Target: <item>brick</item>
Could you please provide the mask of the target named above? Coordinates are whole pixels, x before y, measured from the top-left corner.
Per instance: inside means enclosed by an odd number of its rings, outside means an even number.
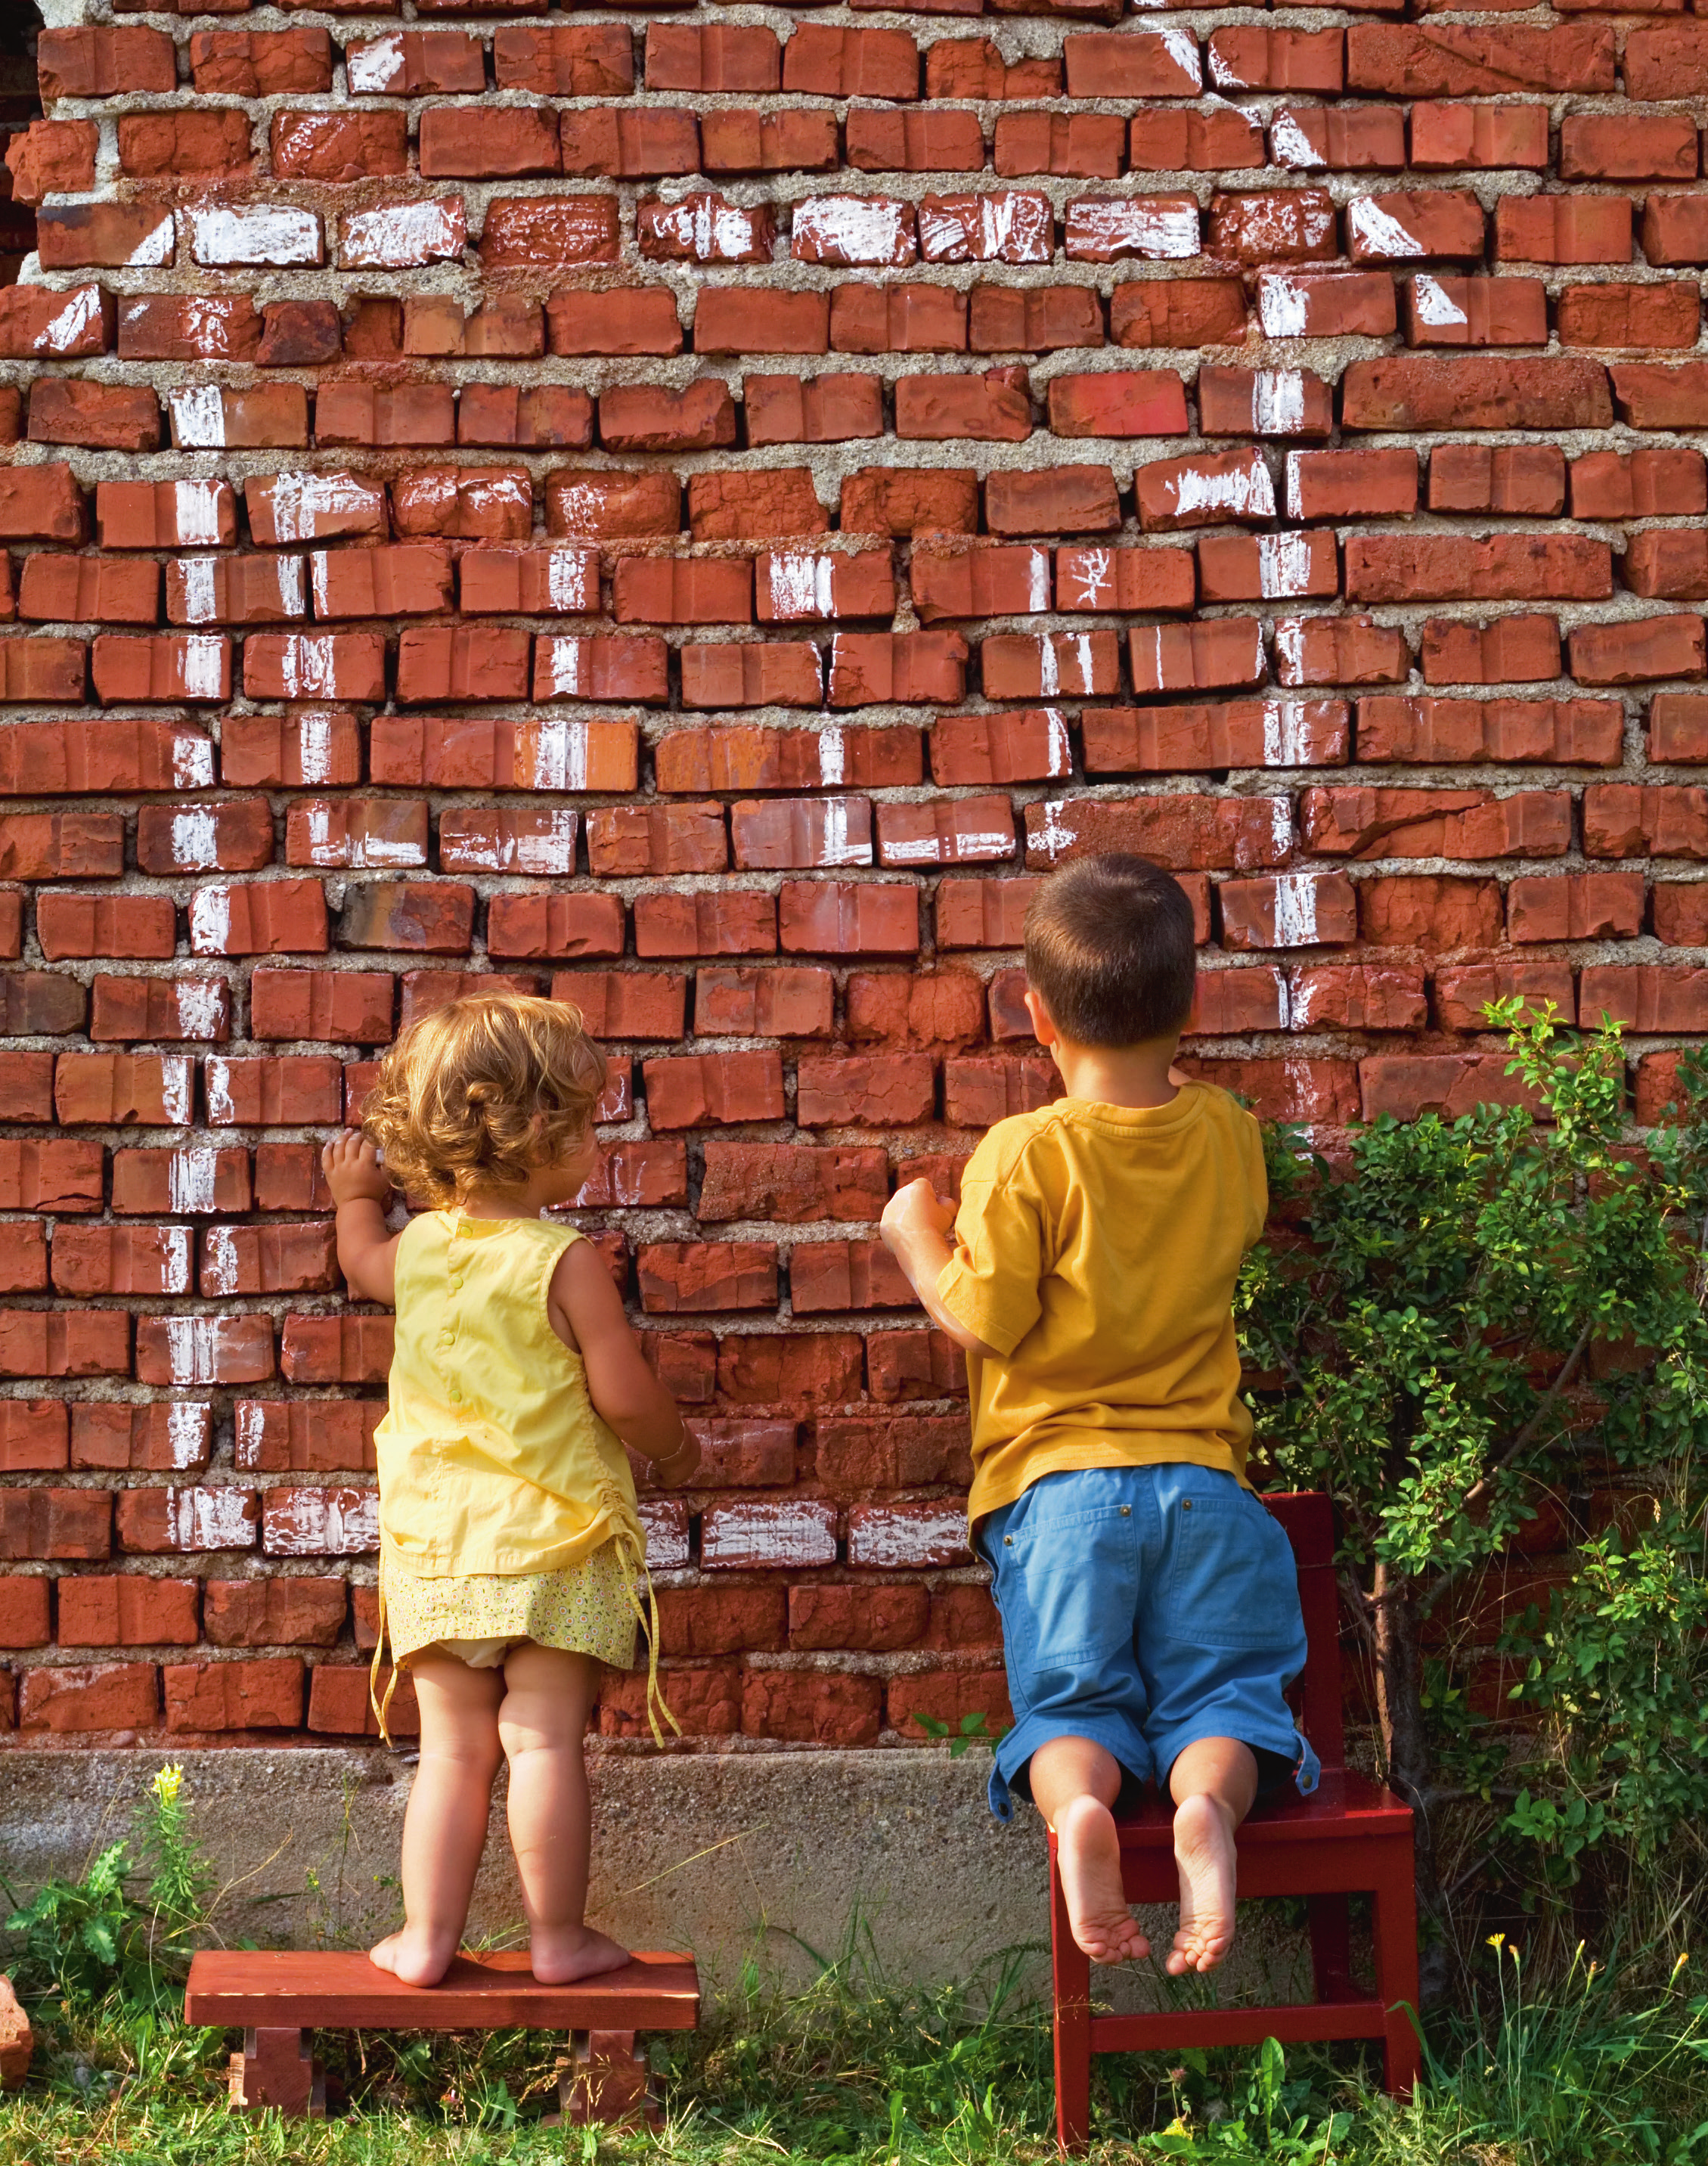
[[[1500,535],[1478,544],[1459,536],[1448,542],[1409,536],[1398,544],[1377,535],[1349,536],[1346,551],[1347,599],[1362,602],[1468,598],[1482,600],[1531,599],[1586,600],[1604,598],[1612,592],[1610,553],[1605,545],[1581,536]]]
[[[1415,430],[1521,427],[1533,431],[1608,427],[1612,417],[1605,372],[1596,363],[1536,359],[1515,361],[1396,357],[1350,363],[1342,381],[1342,425],[1350,429]]]
[[[1544,170],[1548,164],[1548,117],[1546,107],[1539,103],[1472,104],[1419,103],[1410,109],[1410,161],[1423,170],[1512,168]]]
[[[936,532],[971,533],[978,531],[978,478],[971,470],[869,468],[844,478],[841,501],[841,527],[845,534],[882,535],[897,537]]]
[[[933,548],[920,544],[914,552],[909,575],[915,606],[923,623],[930,625],[944,618],[1036,614],[1049,609],[1052,580],[1048,552],[1035,547]]]
[[[1294,767],[1345,763],[1350,742],[1348,711],[1344,702],[1260,700],[1219,705],[1087,711],[1083,721],[1087,774],[1107,772],[1162,772],[1249,767]]]
[[[270,1580],[206,1581],[203,1595],[206,1635],[211,1645],[224,1648],[335,1645],[343,1625],[349,1601],[345,1583],[337,1579],[291,1578]]]
[[[797,171],[827,172],[839,163],[836,116],[829,111],[796,110],[763,114],[755,108],[731,108],[704,113],[701,118],[701,155],[703,168],[708,175]]]
[[[1703,26],[1690,21],[1655,29],[1635,30],[1628,40],[1625,64],[1626,96],[1636,99],[1689,97],[1708,82],[1708,43],[1705,43]]]
[[[1643,786],[1605,784],[1586,789],[1584,802],[1584,853],[1589,858],[1618,858],[1650,853],[1663,857],[1708,857],[1708,791],[1692,786],[1664,785]]]
[[[1431,510],[1453,512],[1497,511],[1521,515],[1553,516],[1564,509],[1566,485],[1565,462],[1558,446],[1488,446],[1452,444],[1438,447],[1430,455],[1429,498]],[[1505,563],[1506,578],[1513,576],[1521,560],[1507,542],[1504,559],[1497,550],[1491,563]]]
[[[696,117],[690,112],[649,107],[580,109],[560,114],[561,171],[573,176],[651,177],[693,173],[699,166],[699,138]]]
[[[1277,108],[1269,119],[1269,143],[1272,162],[1295,171],[1326,167],[1346,171],[1400,170],[1406,165],[1405,116],[1400,111],[1379,107],[1362,107],[1343,109],[1324,106]]]
[[[198,1639],[198,1583],[129,1575],[67,1577],[60,1582],[59,1642],[65,1646],[140,1647],[156,1645],[194,1645]]]
[[[1265,335],[1273,338],[1339,336],[1355,335],[1382,336],[1392,333],[1398,325],[1394,284],[1390,277],[1370,272],[1263,272],[1257,280],[1258,318]]]
[[[1300,802],[1302,831],[1307,844],[1320,854],[1368,858],[1422,856],[1495,858],[1509,856],[1549,857],[1564,853],[1571,837],[1570,802],[1563,791],[1521,791],[1500,799],[1476,790],[1327,788],[1306,790]]]
[[[94,203],[59,206],[40,211],[37,219],[38,251],[44,268],[60,269],[170,266],[176,254],[176,226],[171,210],[148,204]]]
[[[848,165],[857,171],[982,172],[986,157],[983,135],[976,114],[961,111],[885,110],[874,108],[851,108],[846,124],[846,151]]]
[[[942,38],[928,45],[925,55],[926,97],[932,98],[956,98],[986,101],[1056,98],[1063,94],[1063,63],[1058,57],[1028,58],[1009,63],[993,40]]]
[[[662,23],[647,26],[646,49],[646,80],[650,89],[701,93],[775,92],[781,88],[782,48],[777,32],[766,28],[719,24],[706,27]],[[540,33],[498,33],[499,37],[539,36]]]
[[[61,1735],[131,1731],[152,1728],[159,1717],[159,1672],[155,1663],[116,1663],[30,1668],[22,1674],[17,1719],[21,1731],[44,1730]]]
[[[894,702],[950,702],[964,696],[967,644],[959,633],[932,631],[909,634],[838,632],[832,640],[828,687],[830,705],[834,708]]]
[[[1582,684],[1620,684],[1661,678],[1708,675],[1708,654],[1700,617],[1686,612],[1626,621],[1619,624],[1575,627],[1568,637],[1571,674]]]
[[[44,1646],[52,1638],[50,1609],[50,1581],[45,1576],[10,1577],[0,1589],[0,1646],[18,1649]]]
[[[719,893],[640,895],[634,909],[636,953],[644,957],[735,954],[771,954],[776,949],[776,906],[772,896],[754,890]]]
[[[1550,679],[1560,674],[1561,654],[1558,621],[1544,615],[1500,618],[1481,626],[1456,620],[1431,620],[1423,626],[1420,658],[1426,682],[1432,684],[1456,683],[1488,684]]]
[[[1616,88],[1614,43],[1610,29],[1591,25],[1552,24],[1544,29],[1509,25],[1461,26],[1432,22],[1426,26],[1354,24],[1347,32],[1347,87],[1353,91],[1410,97],[1506,96],[1523,89],[1552,92],[1611,92]],[[1627,61],[1627,88],[1633,97],[1651,95],[1632,82]],[[1679,95],[1684,86],[1674,81],[1668,94]],[[1663,34],[1637,32],[1637,41]]]
[[[1064,347],[1097,346],[1104,343],[1103,310],[1098,295],[1086,288],[1069,286],[1020,288],[981,283],[973,287],[968,300],[967,345],[976,353],[1056,351]]]
[[[980,650],[983,689],[987,697],[995,699],[1074,697],[1107,695],[1119,689],[1119,645],[1116,633],[1102,630],[1085,632],[1031,635],[1001,635],[984,639]]]
[[[1573,196],[1539,196],[1524,198],[1503,198],[1495,209],[1495,254],[1497,262],[1523,260],[1557,263],[1628,262],[1632,257],[1632,204],[1626,197],[1579,194]],[[1647,246],[1652,230],[1648,220],[1657,199],[1652,198],[1645,221],[1645,246],[1652,263],[1679,260]],[[1658,247],[1662,246],[1660,231],[1653,232]],[[1663,214],[1661,228],[1670,225]]]
[[[635,87],[633,48],[625,24],[599,24],[500,26],[493,35],[494,77],[498,87],[560,97],[622,96]],[[659,30],[648,29],[647,77],[649,88],[741,87],[672,83],[656,79],[652,65]],[[467,82],[403,83],[398,88],[483,90],[483,78]],[[480,51],[478,41],[440,36],[436,43],[467,45],[477,67]]]
[[[1135,114],[1129,128],[1127,149],[1131,166],[1136,172],[1224,172],[1259,167],[1265,163],[1262,129],[1254,116],[1231,106],[1221,106],[1205,111],[1186,107],[1159,107]],[[1089,125],[1093,116],[1083,116],[1080,125]]]
[[[1419,273],[1407,280],[1403,289],[1406,341],[1414,346],[1463,347],[1547,344],[1547,325],[1545,290],[1540,280],[1519,277],[1463,277]]]
[[[767,472],[704,473],[693,475],[689,483],[688,510],[690,525],[695,541],[768,539],[783,536],[809,535],[827,531],[829,522],[814,489],[810,469],[799,468]]]
[[[1237,339],[1243,335],[1247,319],[1244,290],[1238,279],[1215,278],[1170,279],[1116,286],[1110,302],[1110,334],[1115,344],[1131,348],[1194,346]]]
[[[1700,298],[1694,283],[1674,282],[1663,284],[1626,285],[1610,283],[1563,288],[1558,300],[1557,323],[1563,346],[1688,348],[1695,345],[1700,321]]]
[[[1005,178],[1046,173],[1081,179],[1115,179],[1122,173],[1128,124],[1118,115],[1027,112],[999,115],[995,125],[993,161],[997,173]],[[982,141],[977,166],[983,164]]]
[[[1588,873],[1546,876],[1521,876],[1507,886],[1507,938],[1515,943],[1636,938],[1642,929],[1645,886],[1640,874]]]
[[[701,1565],[707,1571],[735,1570],[809,1569],[836,1562],[836,1514],[833,1507],[819,1499],[749,1500],[709,1504],[702,1522]]]
[[[93,187],[98,130],[93,121],[38,120],[13,134],[4,159],[11,176],[11,192],[20,203],[39,203],[49,192],[83,190]]]

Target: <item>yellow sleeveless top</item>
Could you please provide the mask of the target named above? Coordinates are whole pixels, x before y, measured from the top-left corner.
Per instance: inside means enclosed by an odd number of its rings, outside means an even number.
[[[419,1214],[403,1232],[395,1257],[396,1332],[387,1413],[375,1433],[382,1553],[416,1577],[540,1572],[575,1566],[615,1536],[644,1551],[632,1477],[623,1445],[591,1406],[583,1359],[551,1328],[547,1292],[561,1255],[583,1236],[573,1228],[539,1220],[477,1219],[454,1209]]]
[[[387,1413],[375,1433],[381,1532],[380,1632],[372,1675],[377,1683],[384,1643],[384,1593],[387,1564],[419,1578],[545,1573],[578,1566],[607,1543],[614,1543],[637,1616],[650,1630],[649,1715],[656,1699],[656,1621],[651,1599],[643,1611],[638,1590],[651,1592],[632,1476],[622,1444],[591,1404],[583,1360],[551,1328],[547,1292],[562,1254],[583,1236],[574,1228],[540,1220],[477,1218],[455,1208],[419,1214],[403,1232],[395,1255],[396,1328]]]

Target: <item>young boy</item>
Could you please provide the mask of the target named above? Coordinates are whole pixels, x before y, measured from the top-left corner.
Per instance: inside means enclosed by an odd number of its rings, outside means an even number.
[[[1150,1952],[1123,1894],[1114,1808],[1125,1786],[1153,1777],[1173,1796],[1181,1909],[1168,1973],[1214,1969],[1234,1938],[1235,1830],[1257,1801],[1289,1778],[1308,1793],[1319,1769],[1282,1696],[1305,1662],[1305,1642],[1290,1545],[1245,1481],[1252,1420],[1242,1403],[1231,1300],[1241,1257],[1264,1226],[1268,1192],[1257,1123],[1221,1090],[1181,1077],[1171,1066],[1194,996],[1194,912],[1180,885],[1142,858],[1114,854],[1078,860],[1050,877],[1025,920],[1026,1007],[1067,1094],[1045,1108],[998,1123],[967,1163],[958,1213],[917,1180],[898,1191],[881,1231],[931,1318],[968,1354],[974,1477],[968,1507],[975,1545],[993,1566],[1015,1725],[999,1744],[989,1788],[993,1811],[1010,1816],[1010,1786],[1030,1796],[1055,1831],[1073,1937],[1094,1961],[1113,1964]]]

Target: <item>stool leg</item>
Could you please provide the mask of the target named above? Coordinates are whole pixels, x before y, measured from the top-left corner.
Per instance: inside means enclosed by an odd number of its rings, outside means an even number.
[[[559,2079],[560,2103],[565,2120],[575,2126],[631,2124],[641,2120],[655,2128],[662,2124],[662,2116],[649,2093],[647,2062],[635,2052],[634,2031],[595,2031],[571,2033],[572,2068]]]
[[[271,2108],[288,2116],[324,2116],[324,2078],[319,2063],[312,2058],[312,2034],[298,2028],[256,2027],[245,2030],[244,2052],[230,2056],[229,2086],[229,2105],[235,2110],[255,2111]]]
[[[1049,1836],[1054,2056],[1057,2107],[1057,2141],[1064,2153],[1083,2152],[1089,2141],[1090,2021],[1090,1960],[1073,1939],[1057,1857],[1054,1833]]]
[[[1348,1898],[1344,1894],[1322,1894],[1307,1898],[1308,1924],[1312,1961],[1315,2000],[1320,2004],[1357,1998],[1351,1975],[1350,1919]]]
[[[1384,2048],[1384,2087],[1391,2095],[1409,2098],[1421,2071],[1421,2046],[1415,2023],[1419,1992],[1417,1919],[1412,1847],[1409,1837],[1405,1843],[1387,1846],[1395,1855],[1383,1869],[1373,1893],[1374,1952],[1378,1994],[1385,2012]]]

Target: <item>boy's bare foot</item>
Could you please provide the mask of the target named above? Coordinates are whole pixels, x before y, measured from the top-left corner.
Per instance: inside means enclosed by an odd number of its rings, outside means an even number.
[[[1056,1820],[1058,1862],[1072,1931],[1077,1945],[1095,1963],[1110,1966],[1149,1955],[1150,1945],[1127,1905],[1121,1880],[1119,1842],[1111,1809],[1092,1795],[1082,1795],[1069,1800]]]
[[[1209,1971],[1220,1964],[1234,1940],[1236,1875],[1233,1823],[1227,1809],[1209,1795],[1195,1794],[1178,1806],[1173,1820],[1174,1850],[1180,1878],[1179,1927],[1164,1966],[1169,1975]]]
[[[535,1979],[547,1984],[568,1984],[618,1968],[630,1961],[630,1952],[602,1933],[584,1926],[547,1932],[537,1931],[530,1936],[530,1965]]]
[[[435,1985],[443,1978],[456,1953],[455,1947],[440,1948],[407,1927],[384,1938],[370,1950],[370,1959],[377,1967],[398,1976],[402,1982],[423,1988]]]

